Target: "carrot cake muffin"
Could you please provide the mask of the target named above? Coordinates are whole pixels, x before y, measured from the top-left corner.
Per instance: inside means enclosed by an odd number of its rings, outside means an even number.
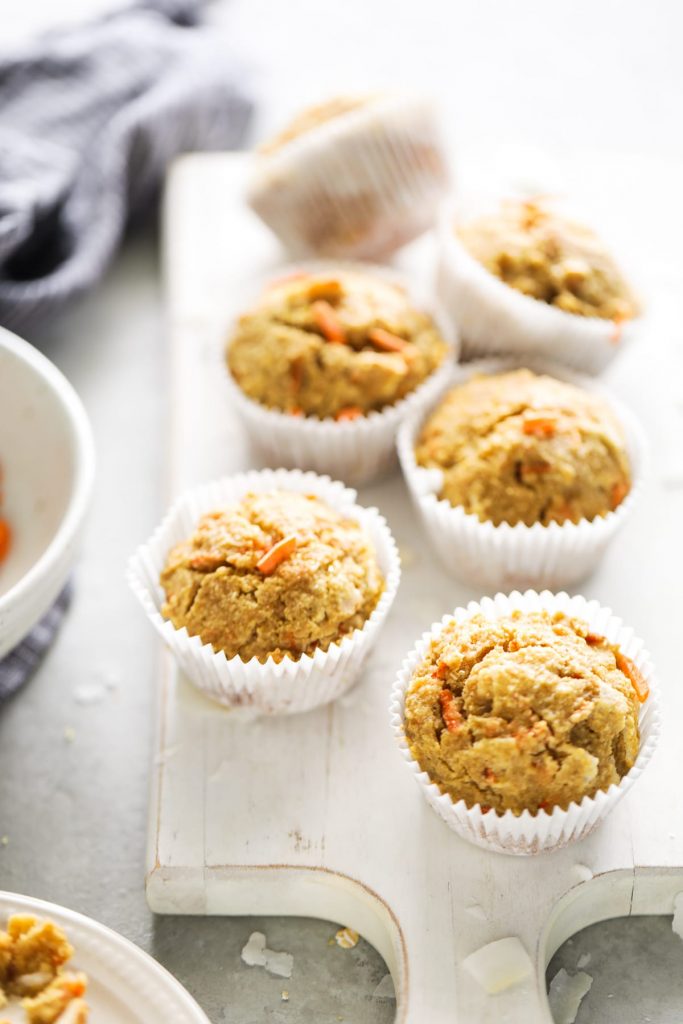
[[[478,375],[449,392],[422,427],[416,446],[416,461],[421,467],[441,469],[444,478],[440,497],[485,521],[512,525],[590,520],[614,510],[631,490],[631,471],[622,427],[603,398],[569,384],[525,369],[490,376]]]
[[[20,998],[27,1024],[84,1024],[88,1019],[88,1007],[83,997],[86,991],[87,979],[84,974],[64,970],[64,966],[73,954],[73,949],[62,929],[51,921],[38,919],[29,915],[15,915],[9,918],[6,931],[0,931],[0,1005],[6,1005],[11,998]]]
[[[601,241],[590,229],[563,216],[541,201],[506,201],[494,215],[481,216],[457,227],[457,235],[470,254],[489,271],[509,286],[529,296],[576,315],[622,321],[633,318],[639,311],[631,289],[614,260]]]
[[[276,137],[259,148],[253,161],[248,191],[248,203],[289,249],[298,255],[313,254],[352,258],[376,258],[387,254],[433,226],[439,204],[448,188],[449,174],[436,113],[433,102],[417,95],[370,94],[338,96],[304,110]]]
[[[376,276],[352,270],[332,273],[301,273],[273,283],[263,294],[257,306],[242,316],[226,350],[230,373],[247,396],[265,406],[296,415],[347,420],[396,403],[422,383],[444,360],[448,348],[432,318],[413,306],[402,286]]]
[[[449,621],[414,671],[405,700],[405,733],[413,756],[434,783],[454,800],[516,814],[567,806],[619,782],[635,763],[639,748],[639,703],[647,699],[649,687],[634,664],[603,637],[590,633],[585,622],[558,613],[520,611],[494,621],[479,613],[464,621]]]
[[[167,599],[161,613],[177,628],[182,628],[231,657],[283,660],[322,650],[363,625],[374,610],[385,585],[372,546],[359,523],[341,515],[315,496],[285,491],[246,495],[238,504],[203,516],[192,536],[171,550],[160,579]]]

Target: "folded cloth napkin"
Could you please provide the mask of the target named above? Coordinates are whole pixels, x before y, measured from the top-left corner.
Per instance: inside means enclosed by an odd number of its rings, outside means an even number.
[[[27,681],[52,643],[70,603],[71,597],[71,585],[67,584],[49,611],[22,641],[8,654],[0,660],[0,704],[9,697]]]
[[[96,281],[112,257],[129,216],[149,205],[169,160],[180,151],[233,148],[240,143],[252,109],[217,30],[196,26],[203,0],[145,0],[78,28],[50,33],[11,55],[0,55],[0,324],[20,329],[49,313]]]

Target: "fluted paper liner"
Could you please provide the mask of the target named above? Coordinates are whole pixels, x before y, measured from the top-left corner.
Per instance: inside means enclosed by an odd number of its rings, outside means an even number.
[[[598,375],[637,333],[640,325],[639,317],[617,324],[613,321],[597,317],[586,317],[570,313],[516,290],[490,272],[471,255],[456,235],[453,211],[442,216],[439,231],[439,253],[437,275],[437,296],[447,312],[457,323],[462,336],[463,359],[484,358],[490,356],[534,356],[562,364],[588,375]]]
[[[208,697],[230,707],[254,714],[283,714],[307,711],[336,699],[353,685],[395,598],[400,578],[400,561],[393,537],[384,519],[375,508],[365,508],[355,503],[356,492],[340,483],[310,472],[262,470],[239,474],[212,482],[185,493],[174,504],[147,544],[140,547],[129,563],[128,580],[149,618],[189,680]],[[373,545],[386,586],[376,607],[361,629],[356,629],[325,650],[316,650],[312,656],[304,654],[297,660],[286,658],[279,662],[269,657],[264,664],[253,658],[248,663],[215,650],[196,636],[190,636],[185,627],[177,629],[160,614],[165,598],[159,581],[169,550],[192,533],[202,515],[237,502],[248,493],[281,489],[314,494],[336,510],[359,522]]]
[[[595,571],[608,546],[629,516],[640,495],[647,456],[647,447],[642,430],[636,418],[606,390],[566,369],[528,359],[522,362],[507,360],[484,360],[454,367],[431,408],[414,414],[403,423],[399,431],[397,445],[402,470],[426,532],[444,568],[466,583],[488,590],[504,590],[548,587],[555,590],[574,585]],[[615,510],[589,521],[528,525],[484,522],[474,515],[437,497],[442,485],[442,471],[418,466],[415,458],[415,445],[423,423],[448,391],[478,373],[493,374],[508,371],[520,365],[540,373],[545,373],[600,395],[609,404],[624,429],[632,476],[632,489]]]
[[[518,592],[475,601],[445,617],[421,637],[413,651],[406,657],[392,690],[390,706],[391,726],[402,755],[428,803],[451,829],[475,845],[498,852],[516,855],[538,854],[560,848],[584,838],[599,824],[639,777],[651,759],[659,739],[660,728],[659,691],[654,668],[642,641],[611,610],[581,596],[570,597],[565,593],[527,591],[524,595]],[[604,636],[632,660],[650,686],[650,696],[639,708],[640,746],[635,764],[619,783],[569,806],[566,810],[557,807],[534,815],[527,811],[515,816],[510,810],[501,814],[492,809],[484,812],[478,804],[469,809],[464,800],[455,801],[438,787],[420,767],[410,751],[404,730],[405,698],[415,668],[425,654],[431,642],[453,618],[460,622],[480,612],[492,620],[507,616],[514,610],[559,612],[586,621],[591,632]]]
[[[442,363],[418,387],[394,404],[349,421],[321,420],[314,417],[299,417],[264,406],[246,395],[226,368],[231,399],[244,422],[252,442],[271,465],[312,470],[356,486],[386,474],[396,463],[396,434],[401,421],[431,404],[449,375],[458,351],[458,338],[453,326],[438,306],[401,274],[378,265],[333,261],[310,261],[280,268],[258,284],[255,295],[271,280],[301,271],[314,274],[347,271],[380,277],[405,288],[410,302],[431,317],[448,347]],[[227,343],[235,327],[232,323],[225,333]]]
[[[362,106],[324,122],[286,143],[279,150],[254,157],[247,201],[292,254],[381,259],[434,225],[438,208],[448,188],[449,174],[435,109],[430,100],[414,96],[388,95],[371,97]]]

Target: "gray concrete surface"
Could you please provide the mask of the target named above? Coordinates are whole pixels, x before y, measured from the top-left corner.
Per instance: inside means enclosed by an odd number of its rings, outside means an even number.
[[[10,841],[0,848],[0,887],[63,903],[105,922],[153,953],[187,985],[216,1024],[261,1024],[267,1022],[383,1024],[393,1019],[393,1002],[372,996],[386,969],[377,954],[362,943],[351,952],[327,945],[335,929],[327,923],[272,919],[152,919],[142,891],[156,643],[123,581],[124,559],[155,523],[163,506],[166,363],[155,238],[150,230],[127,245],[104,283],[64,318],[31,337],[64,371],[82,395],[93,422],[99,457],[98,481],[71,613],[56,644],[30,685],[0,712],[0,833]],[[315,0],[238,0],[213,5],[212,17],[226,26],[246,60],[256,56],[255,86],[262,101],[255,127],[256,137],[269,132],[298,104],[336,87],[359,88],[395,81],[439,92],[451,134],[463,148],[497,140],[514,149],[576,139],[586,145],[680,153],[682,135],[676,130],[683,80],[678,48],[683,6],[661,0],[645,5],[634,0],[581,0],[550,13],[546,0],[405,3],[401,0],[357,0],[326,6]],[[639,1021],[681,1022],[680,962],[665,919],[637,919],[597,926],[584,934],[593,958],[594,986],[581,1011],[578,1024]],[[23,0],[3,24],[3,40],[105,7],[111,0]],[[286,984],[240,962],[239,952],[251,931],[264,930],[271,946],[294,954],[294,976]],[[577,966],[573,947],[564,946],[550,969]]]
[[[571,974],[576,973],[579,960],[586,965],[581,968],[594,979],[590,991],[581,1004],[575,1024],[600,1024],[617,1020],[622,1024],[679,1024],[683,1019],[683,940],[673,932],[670,916],[646,916],[637,918],[619,918],[594,925],[573,936],[557,951],[547,970],[548,985],[561,967]]]

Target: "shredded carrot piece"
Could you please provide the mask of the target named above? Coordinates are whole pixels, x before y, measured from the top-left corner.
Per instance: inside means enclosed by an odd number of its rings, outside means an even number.
[[[369,341],[377,348],[384,351],[393,352],[403,352],[407,344],[406,340],[380,327],[369,330],[367,337]]]
[[[313,279],[307,290],[308,298],[313,299],[321,298],[324,299],[338,299],[342,296],[343,289],[340,281],[334,278]]]
[[[610,494],[610,501],[612,510],[616,509],[621,503],[629,492],[628,484],[624,481],[617,481],[612,487]]]
[[[616,654],[616,665],[630,680],[640,703],[644,703],[648,698],[650,691],[649,685],[644,677],[632,660],[627,657],[619,650]]]
[[[585,637],[585,642],[590,646],[596,646],[603,642],[605,638],[603,636],[588,632]]]
[[[556,432],[556,420],[550,417],[534,417],[523,420],[522,428],[523,434],[544,438],[548,438],[553,437]]]
[[[0,519],[0,563],[4,560],[8,554],[11,543],[11,529],[8,522],[4,519]]]
[[[487,781],[495,784],[497,778],[495,774],[492,769],[487,766],[484,770],[484,777]]]
[[[319,329],[327,341],[335,343],[346,343],[346,337],[344,329],[330,303],[320,298],[312,304],[311,308],[315,324]]]
[[[532,462],[530,463],[524,463],[522,469],[523,473],[537,474],[541,475],[551,471],[552,467],[548,462]]]
[[[462,718],[455,704],[455,699],[453,693],[447,689],[442,689],[439,694],[439,699],[443,720],[447,730],[450,732],[457,732],[463,723]]]
[[[345,421],[351,421],[363,416],[363,412],[361,408],[356,406],[349,406],[341,409],[336,415],[335,419],[340,422]]]
[[[279,565],[282,562],[293,554],[297,546],[297,538],[293,535],[289,535],[278,542],[269,549],[256,564],[256,568],[264,575],[270,575]]]
[[[303,410],[299,407],[293,407],[288,410],[288,414],[296,418],[301,418],[303,415]]]
[[[620,343],[623,331],[623,325],[629,318],[628,316],[616,314],[612,321],[613,325],[612,330],[609,336],[609,340],[616,345]]]
[[[548,812],[552,810],[552,805],[550,801],[543,801],[538,804],[538,809]]]

